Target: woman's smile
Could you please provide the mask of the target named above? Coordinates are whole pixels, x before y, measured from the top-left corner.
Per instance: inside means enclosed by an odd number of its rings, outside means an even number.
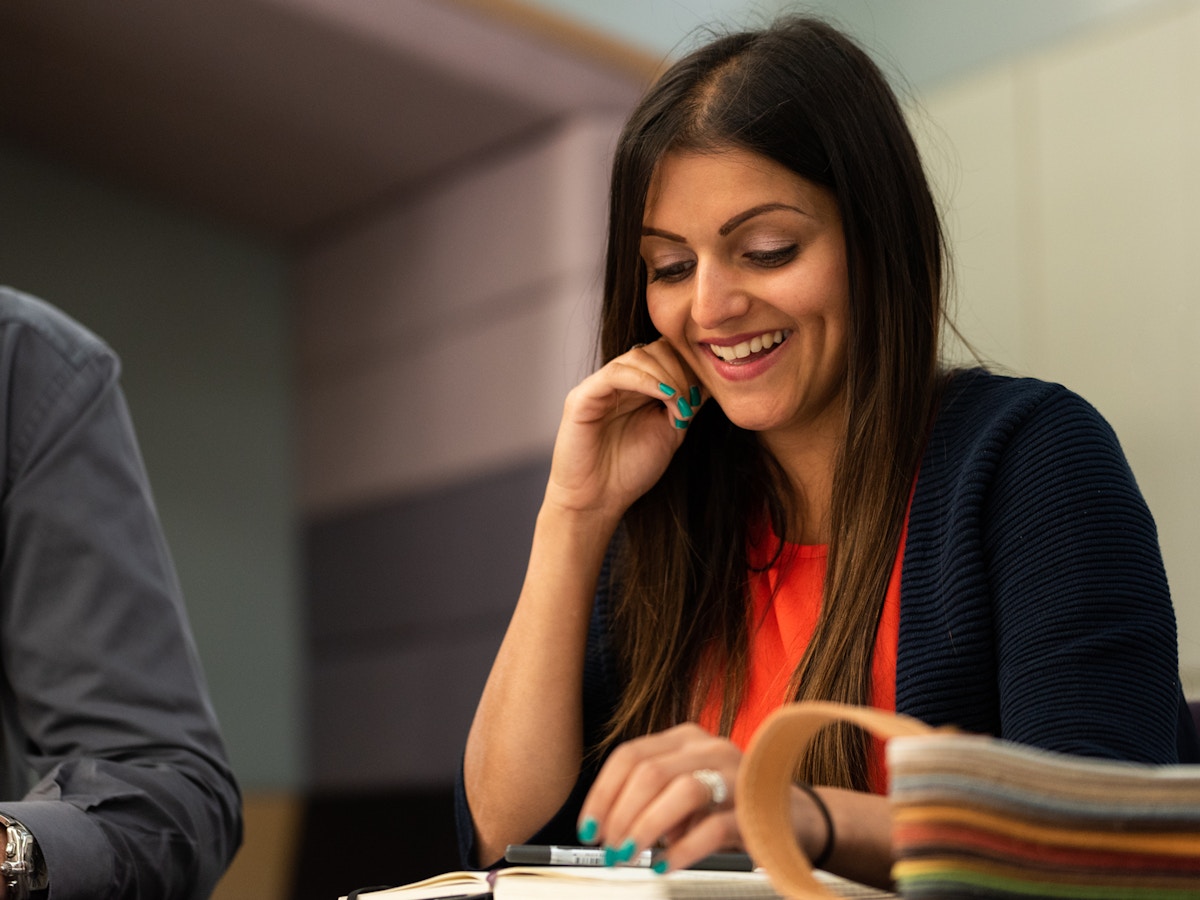
[[[778,330],[767,332],[739,342],[723,344],[714,342],[709,343],[709,348],[716,357],[729,364],[737,366],[769,353],[773,347],[780,345],[790,334],[790,330]]]

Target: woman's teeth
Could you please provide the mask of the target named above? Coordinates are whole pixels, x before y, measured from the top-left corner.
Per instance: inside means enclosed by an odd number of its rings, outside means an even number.
[[[729,362],[750,357],[782,342],[791,332],[780,330],[765,333],[750,340],[730,346],[711,344],[709,346],[713,354],[724,361]]]

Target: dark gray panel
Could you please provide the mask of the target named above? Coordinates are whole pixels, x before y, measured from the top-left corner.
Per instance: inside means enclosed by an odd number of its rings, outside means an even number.
[[[311,777],[321,787],[443,783],[452,779],[473,710],[522,584],[534,524],[548,475],[548,459],[310,523],[305,530],[305,562],[311,655],[309,678]]]
[[[490,629],[498,619],[506,622],[522,583],[535,520],[550,467],[547,459],[420,494],[409,495],[366,509],[311,522],[305,532],[305,563],[310,635],[315,653],[337,653],[379,644],[414,643],[452,630]]]
[[[313,686],[310,713],[314,726],[309,744],[312,767],[312,787],[322,791],[453,784],[470,723],[505,626],[501,622],[491,634],[451,635],[359,656],[323,657],[312,666]]]

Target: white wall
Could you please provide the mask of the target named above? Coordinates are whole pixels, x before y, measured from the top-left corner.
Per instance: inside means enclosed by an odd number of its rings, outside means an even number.
[[[959,326],[986,357],[1020,372],[1064,383],[1095,404],[1115,427],[1157,522],[1179,622],[1181,665],[1188,696],[1200,696],[1200,524],[1200,194],[1200,4],[1192,0],[1083,35],[929,92],[913,116],[947,213],[956,258]]]

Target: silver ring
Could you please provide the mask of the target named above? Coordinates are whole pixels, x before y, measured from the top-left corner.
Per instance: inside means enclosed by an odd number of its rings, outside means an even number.
[[[709,769],[702,769],[693,771],[691,776],[706,789],[709,795],[709,805],[715,808],[723,804],[728,798],[728,787],[724,778],[719,772]]]
[[[647,345],[644,343],[635,343],[630,347],[630,351],[643,348]]]

